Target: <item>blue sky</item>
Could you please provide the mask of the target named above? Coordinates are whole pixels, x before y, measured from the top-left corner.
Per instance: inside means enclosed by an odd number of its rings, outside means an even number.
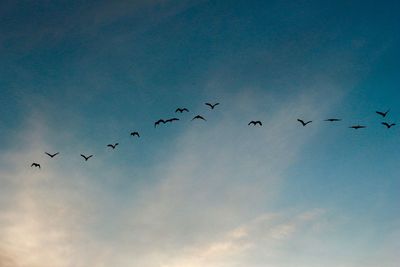
[[[0,183],[0,266],[42,266],[192,267],[259,266],[288,267],[340,266],[347,267],[396,266],[400,244],[399,170],[399,131],[396,126],[389,130],[380,125],[382,119],[374,111],[390,109],[387,122],[398,122],[400,112],[398,108],[399,90],[399,4],[394,1],[334,1],[185,1],[154,0],[150,1],[44,1],[40,3],[21,1],[1,1],[0,6]],[[154,129],[153,121],[174,116],[176,107],[188,107],[191,113],[179,115],[181,121]],[[329,117],[339,117],[344,120],[333,125],[322,121]],[[206,116],[207,122],[189,121],[196,113]],[[368,125],[367,129],[355,131],[347,127],[358,123]],[[247,127],[249,120],[261,120],[264,127]],[[314,120],[308,127],[301,127],[296,118]],[[212,112],[203,102],[221,102]],[[129,133],[135,129],[141,133],[141,139],[130,138]],[[115,152],[107,149],[106,144],[120,142]],[[88,162],[82,162],[81,154],[95,154]],[[41,171],[29,167],[33,161],[42,164]],[[44,151],[61,153],[51,160]]]

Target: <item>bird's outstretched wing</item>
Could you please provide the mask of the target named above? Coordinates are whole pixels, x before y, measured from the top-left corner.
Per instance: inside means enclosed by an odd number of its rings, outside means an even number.
[[[333,118],[328,119],[324,120],[324,121],[335,122],[341,121],[341,119]]]
[[[179,121],[179,118],[170,118],[172,119],[168,119],[164,122],[170,122]]]
[[[214,107],[216,106],[220,104],[221,103],[210,104],[212,103],[206,103],[204,104],[208,106],[212,109],[216,108]]]
[[[357,130],[358,129],[366,128],[366,126],[360,125],[354,125],[349,127],[350,128],[352,128]]]
[[[92,157],[94,155],[86,156],[82,154],[80,154],[85,160],[86,161]]]
[[[313,121],[309,121],[305,122],[301,119],[297,119],[298,123],[299,122],[304,126],[305,126]]]
[[[304,126],[305,126],[313,121],[309,121],[305,122],[301,119],[297,119],[297,121],[298,121]]]
[[[40,164],[34,162],[34,163],[31,164],[31,167],[38,167],[40,169],[41,168]]]
[[[175,113],[178,112],[183,113],[185,110],[185,112],[189,112],[190,111],[186,108],[177,108],[175,112]]]
[[[133,132],[129,135],[134,136],[140,137],[139,133],[137,132]]]
[[[262,125],[261,121],[251,121],[247,124],[249,125],[253,125],[256,126],[257,124],[261,126],[262,126]]]
[[[207,120],[203,117],[199,115],[195,116],[192,120],[192,121],[196,119],[200,119],[205,121]]]
[[[161,123],[165,124],[167,122],[165,120],[161,119],[160,119],[154,123],[154,127],[155,127]]]
[[[59,154],[59,152],[52,154],[51,154],[47,152],[44,153],[52,158]]]
[[[386,117],[387,113],[391,110],[389,108],[386,112],[376,111],[377,114],[383,116],[381,117]]]
[[[388,129],[396,125],[397,124],[393,123],[390,124],[386,122],[384,122],[380,123],[388,128]]]

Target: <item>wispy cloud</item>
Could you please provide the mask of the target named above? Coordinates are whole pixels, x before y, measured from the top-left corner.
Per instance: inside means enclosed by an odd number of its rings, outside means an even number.
[[[168,266],[195,266],[206,263],[211,266],[228,266],[235,258],[245,264],[249,259],[245,256],[255,253],[266,244],[273,246],[291,239],[304,227],[311,227],[323,211],[317,210],[272,214],[267,211],[281,193],[281,183],[285,169],[295,160],[303,145],[307,143],[318,130],[310,128],[307,135],[301,134],[295,122],[296,114],[309,112],[314,104],[324,98],[319,96],[307,98],[293,96],[284,108],[272,111],[257,108],[257,99],[250,95],[240,94],[226,99],[223,109],[207,112],[208,123],[194,122],[188,124],[184,132],[174,139],[167,158],[160,162],[155,162],[147,171],[148,182],[142,184],[140,189],[125,190],[123,198],[117,197],[117,189],[109,188],[102,177],[109,175],[115,179],[127,182],[126,172],[110,166],[110,171],[98,164],[99,170],[92,169],[91,173],[75,166],[68,156],[62,154],[66,167],[46,160],[41,171],[29,169],[30,161],[43,154],[43,147],[51,148],[44,137],[52,135],[51,130],[36,118],[23,131],[25,138],[20,147],[3,155],[2,160],[9,167],[0,173],[7,197],[3,197],[0,206],[3,261],[16,262],[16,266]],[[248,116],[241,111],[255,108],[266,126],[259,128],[249,128],[247,124]],[[79,145],[80,141],[70,140],[70,145]],[[325,101],[327,109],[332,102]],[[120,203],[121,198],[128,202]]]

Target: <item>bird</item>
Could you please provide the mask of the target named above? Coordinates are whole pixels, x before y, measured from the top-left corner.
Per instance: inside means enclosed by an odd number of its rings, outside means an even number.
[[[176,113],[177,112],[181,113],[185,112],[189,112],[190,111],[186,108],[177,108],[175,112]]]
[[[112,144],[108,144],[107,147],[111,147],[113,149],[117,148],[115,147],[119,145],[119,143],[115,143],[114,145]]]
[[[337,122],[342,120],[340,119],[335,118],[332,118],[324,120],[324,121],[333,122]]]
[[[79,155],[82,156],[85,160],[86,161],[87,161],[94,155],[86,156],[82,154]]]
[[[45,152],[45,154],[52,158],[59,154],[59,152],[55,153],[56,154],[51,154],[47,152]]]
[[[200,119],[206,121],[206,119],[200,115],[195,115],[197,116],[193,117],[192,121],[196,119]]]
[[[165,124],[167,122],[165,120],[161,119],[160,119],[154,123],[154,127],[155,127],[161,123]]]
[[[35,163],[35,162],[31,164],[31,167],[39,167],[37,168],[41,169],[41,165],[37,163]]]
[[[214,107],[216,106],[220,104],[221,103],[209,104],[211,103],[206,103],[204,104],[208,106],[212,109],[216,108]]]
[[[250,125],[256,126],[258,123],[261,127],[262,126],[262,122],[260,121],[251,121],[247,124]]]
[[[168,122],[172,122],[177,121],[180,119],[178,118],[172,118],[165,120],[166,124]]]
[[[299,121],[302,125],[303,127],[312,122],[313,121],[309,121],[305,122],[303,120],[299,119],[296,120]]]
[[[356,129],[354,130],[365,128],[368,126],[358,125],[354,125],[352,126],[348,127],[354,129]]]
[[[376,111],[377,114],[380,115],[385,118],[388,113],[390,110],[389,108],[386,112]]]
[[[130,134],[131,136],[135,136],[140,137],[139,133],[136,131],[135,132],[131,132]]]
[[[386,129],[389,129],[397,124],[393,123],[390,124],[386,122],[385,122],[380,123],[388,128]]]

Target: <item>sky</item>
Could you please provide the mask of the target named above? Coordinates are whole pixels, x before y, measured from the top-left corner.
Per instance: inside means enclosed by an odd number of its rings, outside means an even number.
[[[400,243],[400,216],[399,125],[386,130],[381,121],[400,123],[399,99],[400,95],[400,37],[398,33],[400,5],[397,1],[241,1],[197,1],[193,0],[99,1],[0,1],[0,267],[137,267],[262,267],[398,267]],[[154,127],[156,119],[180,117],[178,122]],[[250,120],[262,120],[262,127],[247,126]],[[298,118],[314,121],[305,127],[299,125]],[[189,113],[175,114],[177,107],[188,107]],[[330,117],[341,118],[341,122],[331,123],[323,121]],[[348,129],[353,124],[367,125],[367,129]],[[211,111],[204,102],[221,103]],[[377,111],[390,110],[386,118],[376,115]],[[190,120],[197,114],[204,116],[208,121]],[[79,154],[94,154],[86,163]],[[107,143],[120,143],[114,151],[108,148]],[[51,159],[43,152],[61,153]],[[139,131],[140,138],[129,136],[131,131]],[[31,167],[32,162],[40,163],[41,169]]]

